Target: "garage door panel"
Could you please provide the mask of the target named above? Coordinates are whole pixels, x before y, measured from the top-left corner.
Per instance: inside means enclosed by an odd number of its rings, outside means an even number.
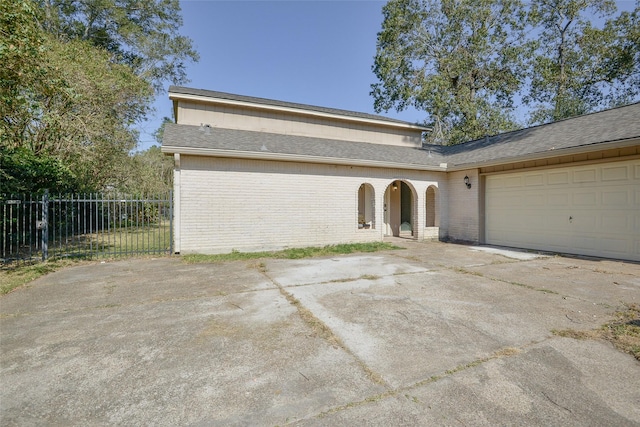
[[[539,174],[529,175],[530,176],[525,176],[525,180],[524,182],[525,186],[529,187],[540,186],[544,186],[544,174],[540,173]]]
[[[621,238],[616,239],[614,238],[602,238],[598,240],[597,245],[598,252],[602,252],[609,255],[614,256],[621,256],[625,254],[629,253],[629,244],[628,240]]]
[[[575,216],[572,216],[569,222],[568,229],[574,232],[587,233],[593,232],[593,230],[599,226],[598,222],[599,217],[598,213],[582,212]]]
[[[623,213],[601,213],[601,219],[602,229],[606,230],[610,230],[615,233],[622,233],[631,232],[634,230],[629,225],[633,223],[633,219],[630,220],[630,215]]]
[[[606,182],[611,181],[628,181],[629,172],[629,168],[626,164],[625,166],[621,166],[603,167],[602,170],[602,181]]]
[[[595,207],[598,203],[598,199],[596,191],[591,191],[587,192],[573,193],[572,201],[574,206],[589,207]]]
[[[640,159],[575,167],[565,167],[552,170],[507,173],[485,176],[485,238],[487,243],[589,255],[630,259],[640,261]]]
[[[597,242],[595,238],[591,237],[585,237],[581,236],[574,239],[573,240],[573,246],[575,249],[579,249],[585,251],[592,251],[596,246]]]
[[[544,207],[546,204],[546,198],[545,194],[532,194],[528,199],[528,204],[533,208],[537,208]]]
[[[567,193],[552,193],[548,195],[548,204],[551,206],[560,207],[569,205],[569,194]]]
[[[552,172],[547,174],[547,181],[549,185],[564,185],[568,184],[569,180],[569,173],[567,172]]]
[[[603,191],[602,196],[602,201],[604,205],[611,206],[619,206],[630,207],[631,203],[630,202],[629,191],[625,189],[621,190],[615,189],[617,190],[607,190]]]
[[[537,215],[522,215],[522,226],[524,226],[535,229],[540,229],[545,227],[545,217],[541,215]]]
[[[569,219],[570,215],[569,212],[561,211],[557,212],[541,212],[540,215],[545,216],[547,220],[546,225],[548,229],[554,232],[563,232],[568,229],[569,223]],[[545,234],[545,228],[539,231]]]
[[[504,186],[508,188],[519,187],[523,185],[522,181],[522,177],[518,176],[513,176],[515,177],[509,177],[504,179]]]
[[[596,182],[596,177],[597,173],[595,168],[590,168],[588,169],[579,169],[574,171],[573,176],[573,183],[592,183]]]

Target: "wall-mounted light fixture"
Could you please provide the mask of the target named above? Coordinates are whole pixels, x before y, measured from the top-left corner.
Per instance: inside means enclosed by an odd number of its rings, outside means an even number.
[[[394,182],[392,186],[392,190],[395,191],[399,188],[398,187],[396,183]]]
[[[469,190],[471,187],[471,185],[469,177],[465,175],[464,179],[464,183]]]

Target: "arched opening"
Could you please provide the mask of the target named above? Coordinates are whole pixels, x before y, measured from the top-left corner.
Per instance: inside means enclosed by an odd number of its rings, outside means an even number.
[[[358,193],[358,229],[375,229],[375,203],[374,190],[372,185],[364,183],[359,186]]]
[[[438,187],[431,185],[426,189],[425,206],[426,215],[425,222],[424,238],[431,239],[435,239],[439,238],[439,224],[440,220],[439,216],[439,200]]]
[[[439,217],[438,210],[439,212],[438,199],[438,191],[437,187],[433,186],[428,186],[426,193],[426,227],[439,227]]]
[[[401,180],[394,180],[387,188],[385,192],[385,204],[384,208],[385,216],[385,234],[393,236],[400,236],[405,237],[416,236],[415,228],[416,210],[416,196],[414,190],[411,185]]]

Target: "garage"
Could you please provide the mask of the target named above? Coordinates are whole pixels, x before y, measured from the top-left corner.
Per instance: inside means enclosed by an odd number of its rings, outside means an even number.
[[[485,240],[487,244],[544,250],[566,253],[640,261],[640,159],[633,160],[531,170],[518,172],[489,174],[485,176]]]

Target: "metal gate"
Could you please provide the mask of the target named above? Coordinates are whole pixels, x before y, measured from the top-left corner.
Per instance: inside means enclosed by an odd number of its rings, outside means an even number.
[[[51,195],[46,191],[43,195],[0,195],[0,262],[44,260],[65,257],[83,257],[87,258],[129,256],[147,254],[173,254],[173,209],[171,193],[146,197],[135,197],[112,194],[97,194]]]

